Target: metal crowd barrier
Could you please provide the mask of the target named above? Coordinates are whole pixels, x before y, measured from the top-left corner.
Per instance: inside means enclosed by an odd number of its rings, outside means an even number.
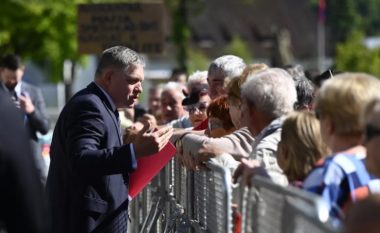
[[[131,202],[130,211],[131,222],[129,232],[136,233],[165,233],[169,232],[190,233],[233,233],[232,198],[233,194],[230,170],[214,163],[209,162],[207,165],[208,169],[192,172],[179,165],[177,161],[173,159],[148,186]],[[318,233],[322,232],[331,233],[338,233],[328,224],[328,211],[324,202],[317,196],[302,190],[291,187],[282,187],[275,184],[266,178],[254,177],[252,181],[253,187],[249,189],[242,185],[234,190],[234,202],[239,204],[242,217],[241,233],[248,233]]]
[[[258,177],[253,177],[252,182],[253,187],[249,190],[244,208],[244,220],[243,233],[283,233],[306,232],[310,233],[329,232],[336,232],[328,223],[329,214],[327,206],[323,200],[318,196],[308,192],[292,187],[282,187],[275,184],[266,178]]]
[[[130,211],[130,217],[133,221],[129,230],[134,233],[169,232],[189,232],[204,233],[208,232],[213,233],[228,233],[232,232],[232,224],[231,201],[232,197],[231,182],[231,175],[229,170],[211,162],[207,164],[208,170],[202,170],[194,172],[190,171],[183,167],[173,158],[159,175],[155,179],[159,181],[151,184],[131,202]],[[149,205],[147,212],[145,205]]]
[[[334,228],[329,224],[325,222],[320,221],[314,216],[307,211],[305,211],[304,206],[300,205],[296,202],[290,200],[289,205],[290,211],[292,214],[292,219],[293,219],[291,232],[298,233],[310,232],[311,233],[336,233],[340,230]]]
[[[232,194],[231,175],[229,170],[214,163],[208,162],[207,167],[211,170],[207,171],[194,172],[194,218],[200,225],[203,228],[208,232],[216,233],[219,232],[225,232],[227,233],[232,232]]]

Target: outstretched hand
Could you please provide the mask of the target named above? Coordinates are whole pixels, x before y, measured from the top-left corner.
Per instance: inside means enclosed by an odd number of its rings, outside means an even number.
[[[137,134],[133,143],[134,148],[136,157],[137,158],[151,155],[158,152],[164,148],[168,142],[173,132],[172,128],[167,126],[156,129],[157,128],[152,129],[149,123],[146,123],[139,133]]]

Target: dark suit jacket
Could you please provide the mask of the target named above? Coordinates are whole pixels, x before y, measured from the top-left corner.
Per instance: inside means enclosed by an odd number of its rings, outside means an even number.
[[[34,106],[35,106],[35,110],[32,114],[28,114],[26,123],[28,131],[30,136],[33,140],[37,141],[37,132],[42,133],[40,134],[45,134],[48,132],[49,128],[49,120],[48,116],[46,112],[46,108],[44,99],[42,93],[40,89],[30,84],[23,82],[21,84],[21,93],[27,93],[31,99]]]
[[[29,141],[31,145],[33,154],[35,158],[37,167],[41,182],[44,184],[46,183],[46,166],[42,156],[41,155],[41,150],[40,146],[38,142],[37,133],[46,134],[49,129],[49,120],[48,116],[46,112],[45,102],[40,89],[30,84],[21,81],[21,94],[29,96],[32,102],[35,107],[35,111],[33,113],[29,114],[23,116],[23,120],[26,128],[29,135]],[[2,82],[1,84],[1,89],[10,96],[9,90],[5,86]]]
[[[123,202],[127,201],[128,191],[128,173],[136,169],[137,165],[135,158],[132,154],[130,145],[122,145],[118,120],[115,114],[116,108],[112,102],[95,83],[91,83],[88,87],[77,93],[67,104],[62,111],[55,128],[51,148],[51,161],[47,184],[47,189],[52,209],[53,225],[53,233],[82,233],[89,232],[99,225],[106,216],[114,212]],[[127,222],[127,204],[115,220]],[[102,232],[124,232],[123,229],[114,229]]]
[[[48,215],[46,211],[42,187],[38,179],[37,172],[28,140],[27,133],[24,126],[22,114],[18,111],[8,97],[8,94],[2,90],[0,92],[0,222],[4,222],[8,233],[21,232],[33,232],[38,233],[47,232]]]

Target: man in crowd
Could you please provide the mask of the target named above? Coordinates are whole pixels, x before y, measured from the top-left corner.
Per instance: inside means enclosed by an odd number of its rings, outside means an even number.
[[[182,102],[185,97],[184,92],[186,90],[186,86],[180,83],[176,82],[168,82],[163,88],[161,95],[161,110],[163,122],[170,125],[174,128],[186,128],[191,127],[191,122],[190,122],[188,114],[182,105]]]
[[[247,78],[247,82],[242,85],[242,105],[241,109],[243,121],[248,127],[250,132],[254,135],[256,141],[252,144],[253,149],[249,157],[250,160],[243,158],[234,175],[235,180],[242,175],[248,184],[251,176],[255,169],[259,167],[276,183],[280,185],[287,185],[288,183],[286,176],[283,173],[277,162],[277,145],[281,138],[282,123],[285,115],[294,110],[294,104],[297,100],[297,95],[294,83],[291,76],[284,69],[274,68],[270,68],[252,75]]]
[[[7,93],[0,91],[0,180],[0,222],[3,226],[0,224],[0,232],[4,232],[2,228],[5,227],[7,233],[13,233],[25,232],[34,233],[48,233],[49,217],[45,203],[42,186],[39,180],[37,171],[31,148],[29,144],[27,132],[24,126],[23,118],[12,102],[7,97]]]
[[[200,151],[206,149],[210,152],[213,151],[213,158],[215,154],[224,153],[234,156],[236,159],[235,155],[241,157],[248,156],[249,152],[251,148],[251,144],[254,140],[247,127],[235,125],[237,131],[220,138],[210,138],[204,135],[195,134],[194,132],[183,132],[175,133],[171,140],[177,144],[177,149],[178,153],[189,160],[197,159]],[[207,79],[209,86],[209,96],[213,99],[228,93],[231,90],[226,90],[224,83],[226,78],[239,78],[246,66],[242,59],[236,56],[230,55],[225,55],[214,60],[209,66]],[[238,101],[232,105],[231,104],[230,112],[236,112],[232,115],[239,115],[235,117],[236,122],[240,121],[240,113]],[[237,87],[237,94],[240,98],[240,87]],[[193,167],[195,163],[189,163],[189,167]]]
[[[1,88],[8,93],[11,99],[12,99],[23,115],[25,125],[29,134],[29,137],[35,159],[42,183],[45,185],[47,173],[47,169],[41,154],[41,149],[38,143],[37,133],[45,134],[48,133],[49,127],[49,120],[46,112],[44,99],[40,89],[32,85],[22,81],[24,70],[24,66],[21,61],[21,60],[17,55],[9,54],[2,59],[0,66]]]

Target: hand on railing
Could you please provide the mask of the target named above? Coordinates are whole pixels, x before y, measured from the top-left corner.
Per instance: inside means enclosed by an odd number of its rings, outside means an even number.
[[[243,158],[242,160],[241,158],[241,163],[235,171],[234,175],[233,176],[233,183],[237,183],[239,178],[242,177],[242,181],[244,185],[251,186],[251,180],[252,176],[257,175],[266,176],[264,177],[269,177],[268,173],[267,172],[260,162],[256,160],[250,160]]]
[[[206,163],[210,161],[210,159],[211,159],[223,154],[223,150],[222,152],[219,148],[215,148],[214,146],[204,146],[199,150],[197,155],[195,157],[195,162],[197,167],[201,169],[207,169],[206,164]]]
[[[195,170],[196,166],[195,160],[194,160],[193,156],[185,154],[184,153],[182,145],[182,140],[177,140],[175,144],[177,150],[176,157],[176,158],[180,165],[181,165],[191,170]]]

